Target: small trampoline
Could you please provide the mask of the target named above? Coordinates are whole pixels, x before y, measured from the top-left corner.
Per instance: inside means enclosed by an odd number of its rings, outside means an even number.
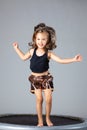
[[[39,130],[37,129],[42,130],[42,129],[47,130],[49,129],[54,130],[87,130],[87,120],[82,118],[67,116],[63,116],[51,115],[51,119],[54,125],[55,126],[49,127],[47,126],[45,120],[45,115],[43,115],[44,122],[44,126],[43,127],[39,127],[35,126],[37,125],[37,115],[25,114],[12,114],[8,115],[1,115],[0,118],[0,130],[9,130],[7,129],[12,130]]]

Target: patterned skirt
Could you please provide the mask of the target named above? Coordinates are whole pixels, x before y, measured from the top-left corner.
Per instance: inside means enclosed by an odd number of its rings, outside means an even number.
[[[53,78],[51,74],[49,72],[48,75],[38,76],[30,75],[29,78],[28,78],[31,83],[31,87],[30,92],[34,94],[34,93],[36,89],[40,89],[44,90],[47,89],[51,89],[53,92],[54,88],[53,83]]]

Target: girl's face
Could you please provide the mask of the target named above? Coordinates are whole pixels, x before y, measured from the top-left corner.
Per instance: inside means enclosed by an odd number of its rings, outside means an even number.
[[[36,34],[36,38],[35,41],[38,48],[43,49],[44,49],[48,41],[48,33],[46,32],[40,32]]]

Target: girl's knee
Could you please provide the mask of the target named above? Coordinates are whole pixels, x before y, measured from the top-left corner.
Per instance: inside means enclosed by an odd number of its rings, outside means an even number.
[[[52,96],[50,95],[46,97],[45,98],[45,102],[49,104],[52,102]]]
[[[36,95],[36,100],[38,103],[42,103],[43,101],[43,96],[41,95]]]
[[[48,104],[49,103],[52,101],[52,91],[49,89],[48,88],[45,92],[45,100]]]
[[[36,99],[38,103],[42,103],[43,101],[43,97],[37,97]]]

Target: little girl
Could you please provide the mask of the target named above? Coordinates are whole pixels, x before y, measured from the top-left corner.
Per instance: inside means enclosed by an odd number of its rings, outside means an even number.
[[[77,55],[73,58],[67,59],[62,59],[54,54],[51,50],[54,50],[52,49],[56,48],[56,35],[55,30],[51,27],[47,26],[43,23],[41,23],[34,27],[34,32],[32,38],[32,43],[29,43],[29,44],[31,47],[31,49],[25,54],[20,50],[17,42],[14,42],[13,45],[14,48],[17,53],[21,59],[25,61],[26,60],[30,58],[30,66],[31,72],[32,70],[30,77],[29,75],[29,80],[31,83],[31,89],[30,91],[36,95],[36,106],[38,118],[38,122],[37,126],[41,127],[41,126],[45,125],[43,123],[42,111],[43,97],[42,92],[44,92],[44,94],[46,105],[46,122],[48,126],[53,126],[53,124],[51,120],[50,121],[50,116],[52,104],[52,92],[54,88],[53,83],[53,78],[51,74],[49,72],[49,62],[51,59],[57,62],[64,64],[66,64],[74,62],[80,62],[82,60],[82,56],[81,55]]]

